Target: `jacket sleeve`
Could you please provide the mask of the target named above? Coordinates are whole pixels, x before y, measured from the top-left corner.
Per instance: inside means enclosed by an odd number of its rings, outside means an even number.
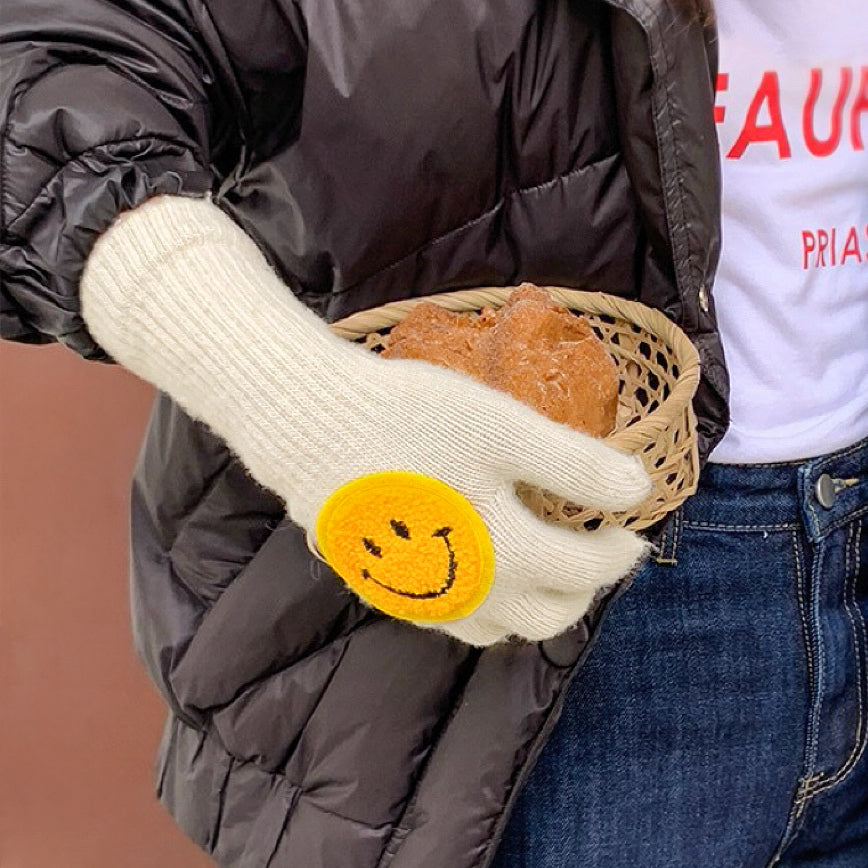
[[[243,110],[217,38],[202,35],[209,32],[205,9],[197,1],[195,14],[185,0],[72,0],[59,4],[50,0],[4,0],[0,28],[0,337],[31,343],[62,342],[86,358],[112,361],[87,330],[80,313],[79,278],[93,243],[118,213],[160,193],[200,196],[216,186],[243,153]]]

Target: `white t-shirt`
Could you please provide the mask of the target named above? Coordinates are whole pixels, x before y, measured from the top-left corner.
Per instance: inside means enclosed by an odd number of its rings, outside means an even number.
[[[731,382],[732,427],[712,455],[712,461],[757,463],[808,458],[841,448],[868,435],[868,6],[864,0],[716,0],[721,61],[715,110],[723,168],[723,248],[714,294]]]

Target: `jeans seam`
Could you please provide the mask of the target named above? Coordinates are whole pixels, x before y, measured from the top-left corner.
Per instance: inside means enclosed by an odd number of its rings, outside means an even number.
[[[682,509],[679,508],[674,511],[671,521],[664,531],[661,538],[660,543],[659,555],[655,558],[656,563],[668,566],[673,566],[677,565],[677,556],[681,532],[682,518]]]
[[[713,522],[705,522],[701,521],[685,520],[684,525],[689,527],[724,531],[743,532],[751,532],[778,531],[793,530],[799,526],[794,523],[771,524],[765,525],[741,525],[721,524]]]
[[[825,457],[814,465],[815,469],[820,470],[826,467],[831,463],[836,462],[853,454],[868,446],[868,439],[863,439],[854,444],[842,452],[837,452]]]
[[[821,527],[815,512],[814,514],[817,524],[816,528],[818,536],[826,535],[835,531],[846,525],[859,519],[864,515],[868,513],[868,505],[859,508],[851,512],[843,514],[835,520]],[[813,513],[813,506],[809,505]]]
[[[806,725],[806,736],[803,761],[804,774],[798,779],[785,826],[778,846],[767,864],[766,868],[774,868],[779,862],[784,852],[800,830],[804,820],[807,798],[816,775],[809,773],[814,761],[811,755],[810,740],[812,711],[809,703]],[[814,689],[814,678],[813,645],[811,641],[806,608],[807,606],[805,576],[797,529],[793,526],[791,534],[796,575],[799,618],[803,638],[807,671],[809,697]]]
[[[677,564],[678,551],[680,542],[683,517],[682,511],[678,510],[674,518],[673,523],[672,549],[671,558],[673,564]]]
[[[812,582],[811,593],[811,611],[812,621],[816,624],[817,642],[816,690],[811,712],[811,721],[812,725],[810,737],[811,743],[811,757],[810,768],[816,765],[822,714],[824,681],[825,663],[825,650],[822,638],[822,627],[819,612],[819,584],[816,580]],[[821,546],[815,552],[812,564],[812,574],[815,578],[821,574],[819,567],[823,551]]]
[[[844,597],[844,606],[851,624],[856,673],[858,717],[854,742],[850,755],[834,774],[829,777],[823,776],[817,781],[818,785],[811,788],[811,797],[841,783],[851,774],[861,758],[866,746],[866,724],[863,708],[863,684],[864,678],[860,653],[860,645],[857,633],[857,625],[848,602],[848,593],[859,619],[863,637],[865,629],[865,622],[857,604],[855,592],[856,578],[861,567],[859,548],[861,541],[861,526],[854,524],[850,532],[845,557],[845,573],[848,577]],[[851,573],[851,547],[855,554],[855,562]]]
[[[797,593],[799,602],[798,610],[804,645],[808,678],[809,691],[813,691],[815,679],[813,646],[811,639],[806,608],[807,601],[805,577],[799,545],[798,533],[794,528],[791,533],[797,581]]]

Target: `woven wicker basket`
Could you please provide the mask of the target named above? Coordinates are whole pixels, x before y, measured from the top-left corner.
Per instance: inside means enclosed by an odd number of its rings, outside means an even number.
[[[650,526],[696,491],[698,476],[698,457],[692,400],[700,378],[698,351],[681,329],[659,311],[639,303],[596,292],[586,292],[560,287],[539,287],[572,309],[584,313],[616,362],[620,375],[619,404],[615,430],[605,438],[607,443],[623,451],[640,455],[655,485],[651,496],[632,512],[612,513],[586,508],[522,483],[517,489],[525,504],[541,517],[575,528],[592,528],[602,523],[622,525],[637,530]],[[516,287],[487,287],[403,300],[355,314],[331,325],[334,332],[350,340],[361,341],[374,350],[382,347],[383,336],[424,299],[455,311],[477,311],[486,306],[499,308]]]

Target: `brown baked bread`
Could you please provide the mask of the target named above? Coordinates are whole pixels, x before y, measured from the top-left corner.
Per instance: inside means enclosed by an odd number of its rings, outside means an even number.
[[[493,311],[488,309],[477,316],[453,312],[431,302],[423,301],[400,323],[393,327],[388,337],[382,355],[403,358],[423,359],[465,372],[481,380],[485,380],[485,346],[480,339],[482,332],[493,324]]]
[[[585,318],[577,315],[531,284],[522,284],[497,311],[487,307],[479,314],[450,312],[431,302],[422,302],[400,323],[392,329],[385,343],[384,356],[423,359],[465,372],[524,401],[551,418],[597,436],[604,436],[614,429],[618,398],[618,376],[615,364]]]

